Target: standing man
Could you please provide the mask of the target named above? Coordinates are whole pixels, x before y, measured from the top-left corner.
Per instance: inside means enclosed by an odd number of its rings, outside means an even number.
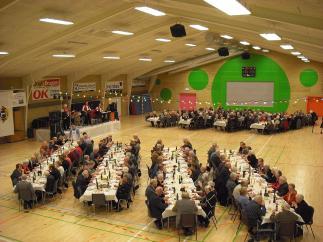
[[[16,184],[14,191],[16,193],[18,193],[18,198],[19,200],[23,200],[24,204],[24,209],[28,209],[28,208],[32,209],[33,201],[37,200],[36,199],[36,197],[34,189],[31,183],[27,181],[27,177],[25,174],[21,176],[21,181]]]
[[[71,142],[75,141],[78,141],[80,138],[80,131],[74,124],[72,125],[71,126],[71,127],[69,135],[69,139],[73,141]]]

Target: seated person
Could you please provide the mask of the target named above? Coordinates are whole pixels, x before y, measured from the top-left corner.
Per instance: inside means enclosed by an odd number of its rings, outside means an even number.
[[[80,175],[79,174],[76,180],[75,186],[77,190],[78,194],[77,194],[80,198],[83,195],[86,190],[89,183],[89,174],[88,170],[84,170]]]
[[[228,193],[228,197],[230,198],[232,197],[234,188],[237,186],[237,174],[232,172],[230,175],[230,177],[227,182],[226,185],[226,186]]]
[[[246,180],[242,180],[241,183],[236,186],[233,190],[232,194],[235,200],[237,200],[240,195],[240,190],[244,187],[248,187],[248,181]]]
[[[284,176],[280,176],[279,179],[279,186],[277,190],[277,194],[282,197],[286,195],[288,192],[288,187],[287,178]]]
[[[151,178],[150,183],[147,187],[145,191],[145,195],[147,199],[147,201],[149,201],[155,192],[155,190],[157,186],[157,179],[152,179]]]
[[[127,207],[129,207],[128,201],[130,200],[131,183],[130,185],[127,178],[127,176],[123,176],[123,177],[117,190],[116,196],[118,200],[122,199],[127,200]],[[122,207],[120,206],[118,211],[121,211],[122,209]]]
[[[164,187],[164,174],[162,173],[158,173],[157,176],[157,186]]]
[[[183,214],[196,214],[198,210],[196,205],[194,201],[192,200],[190,200],[189,194],[186,192],[182,192],[182,198],[181,200],[177,200],[172,210],[177,213],[176,218],[176,224],[179,225],[181,221],[180,221],[182,213]],[[191,235],[192,235],[192,228],[184,228],[184,233],[186,236]]]
[[[61,177],[60,172],[55,166],[51,164],[50,166],[49,164],[49,171],[50,175],[52,175],[55,179],[55,181],[60,179]]]
[[[191,149],[193,148],[191,143],[190,142],[187,138],[184,138],[183,141],[182,149],[185,149],[187,146],[190,150]]]
[[[33,201],[37,200],[36,199],[36,195],[33,187],[31,183],[27,181],[27,177],[25,174],[21,176],[21,181],[17,183],[17,184],[14,190],[15,193],[18,193],[18,199],[23,200],[24,204],[24,209],[28,209],[28,208],[32,209]]]
[[[22,164],[23,173],[25,174],[29,174],[30,173],[29,166],[29,161],[27,160],[25,160]]]
[[[282,176],[282,172],[280,170],[276,169],[273,169],[271,170],[275,178],[273,180],[272,184],[272,188],[277,190],[280,184],[279,183],[279,177]]]
[[[240,206],[242,210],[246,210],[245,209],[249,203],[250,201],[249,199],[247,187],[242,187],[240,191],[240,195],[239,196],[236,200],[239,205]]]
[[[297,219],[298,221],[298,216],[290,210],[290,205],[287,203],[283,203],[282,207],[282,211],[276,214],[275,211],[274,211],[270,217],[270,218],[273,222],[278,223],[278,226],[277,237],[284,237],[280,235],[284,235],[284,231],[289,229],[289,225],[292,224],[293,224],[296,226]]]
[[[163,192],[163,188],[161,187],[157,187],[154,194],[153,193],[149,201],[149,206],[150,212],[152,217],[156,219],[155,222],[156,225],[158,229],[162,229],[162,213],[164,212],[168,205],[165,202],[162,197]]]
[[[201,201],[201,206],[207,216],[205,218],[201,216],[198,217],[201,224],[205,226],[206,227],[208,227],[209,223],[209,219],[213,216],[215,216],[215,211],[216,201],[216,196],[215,192],[210,185],[206,185],[204,189],[206,195],[205,196]]]
[[[16,168],[15,169],[12,173],[10,177],[11,177],[12,183],[14,187],[20,180],[23,173],[22,165],[20,164],[16,164]]]
[[[312,215],[311,207],[310,207],[304,199],[304,196],[301,194],[297,194],[295,199],[296,201],[292,203],[293,208],[294,208],[296,213],[300,215],[303,219],[305,223],[306,223],[310,222]]]
[[[54,191],[55,184],[56,180],[54,176],[52,174],[51,175],[49,171],[45,171],[44,174],[46,177],[47,182],[46,180],[46,182],[45,191],[50,193],[54,193],[57,191]]]
[[[39,163],[37,159],[36,155],[32,155],[29,161],[28,166],[29,170],[32,170],[39,165]]]
[[[288,186],[288,192],[287,194],[283,196],[284,200],[290,205],[292,205],[293,202],[296,202],[296,197],[297,191],[295,189],[295,184],[291,183],[289,183]]]
[[[250,166],[255,169],[258,167],[258,160],[255,155],[252,151],[249,151],[248,156],[247,154],[247,159]]]
[[[253,237],[254,231],[254,230],[257,226],[257,223],[262,221],[262,217],[266,214],[266,210],[264,201],[261,195],[256,195],[253,200],[250,201],[247,205],[244,210],[243,210],[246,216],[248,223],[248,231]]]

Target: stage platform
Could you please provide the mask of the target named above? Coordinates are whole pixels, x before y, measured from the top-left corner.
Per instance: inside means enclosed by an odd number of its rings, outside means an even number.
[[[106,133],[107,134],[116,131],[120,129],[120,121],[109,121],[111,122],[107,122],[99,124],[81,127],[77,127],[80,129],[80,133],[86,132],[90,137],[95,137]],[[35,134],[35,139],[38,141],[44,141],[44,140],[48,141],[50,138],[50,130],[48,129],[36,129]],[[65,135],[69,135],[69,131],[65,131]]]

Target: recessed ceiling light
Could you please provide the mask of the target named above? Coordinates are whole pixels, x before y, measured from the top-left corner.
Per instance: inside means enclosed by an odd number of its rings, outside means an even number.
[[[309,59],[305,58],[300,59],[303,61],[307,61]]]
[[[223,38],[228,39],[233,39],[233,37],[228,35],[219,35]]]
[[[0,55],[8,55],[9,53],[5,51],[0,51]]]
[[[39,19],[39,21],[49,23],[63,25],[73,25],[74,23],[70,21],[57,19],[51,18],[43,18]]]
[[[258,46],[254,46],[251,48],[258,50],[260,50],[262,48]]]
[[[293,52],[291,52],[291,54],[297,56],[297,55],[301,55],[301,53],[297,51]]]
[[[104,56],[103,58],[105,59],[118,60],[121,58],[118,56]]]
[[[276,41],[281,40],[281,37],[274,33],[264,33],[259,35],[269,41]]]
[[[201,31],[206,31],[209,29],[206,27],[201,25],[195,24],[193,25],[189,25],[190,27]]]
[[[133,33],[125,31],[117,30],[113,30],[112,33],[121,35],[125,35],[130,36],[128,35],[133,35]]]
[[[268,53],[270,51],[267,49],[263,49],[262,52]]]
[[[139,58],[138,60],[142,61],[151,62],[153,60],[150,58]]]
[[[301,59],[306,57],[302,55],[298,55],[300,56],[298,56],[296,57]]]
[[[250,43],[246,41],[240,41],[240,44],[245,45],[250,45]]]
[[[205,50],[211,51],[215,51],[215,49],[210,47],[208,47],[204,49],[207,49]]]
[[[154,40],[158,41],[163,42],[171,42],[171,39],[161,38],[157,38]]]
[[[226,1],[220,0],[204,0],[204,1],[218,9],[223,12],[229,15],[248,15],[252,13],[244,6],[239,2],[236,0],[224,0]]]
[[[166,63],[174,63],[176,61],[174,60],[168,59],[163,61]]]
[[[135,7],[136,10],[149,14],[155,16],[162,16],[167,15],[163,12],[152,8],[145,6],[141,6],[143,7]]]
[[[53,54],[52,56],[56,58],[73,58],[76,56],[73,54]]]
[[[303,61],[307,63],[311,61],[309,60],[305,60],[306,61]]]
[[[289,44],[284,44],[279,46],[281,47],[281,48],[286,50],[290,50],[295,48],[291,45]]]
[[[185,45],[187,46],[194,47],[197,45],[190,43],[186,43]]]

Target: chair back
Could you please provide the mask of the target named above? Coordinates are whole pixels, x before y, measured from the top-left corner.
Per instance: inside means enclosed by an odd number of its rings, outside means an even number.
[[[80,197],[80,195],[76,186],[76,185],[75,181],[72,181],[72,185],[74,194],[73,194],[75,198],[79,199]]]
[[[278,225],[278,234],[281,238],[285,237],[286,238],[294,238],[296,226],[296,223],[294,222],[279,222]]]
[[[313,223],[314,209],[312,206],[309,206],[308,210],[309,216],[308,217],[308,221],[303,221],[307,224],[312,225]]]
[[[98,194],[92,194],[92,204],[100,206],[102,205],[102,206],[106,205],[106,202],[105,195],[101,193],[96,193]]]
[[[54,194],[58,193],[57,192],[59,179],[55,180],[53,187],[53,190],[51,191],[50,192]]]
[[[185,228],[195,228],[196,226],[196,214],[181,214],[180,219],[180,224],[179,222],[180,227]]]

